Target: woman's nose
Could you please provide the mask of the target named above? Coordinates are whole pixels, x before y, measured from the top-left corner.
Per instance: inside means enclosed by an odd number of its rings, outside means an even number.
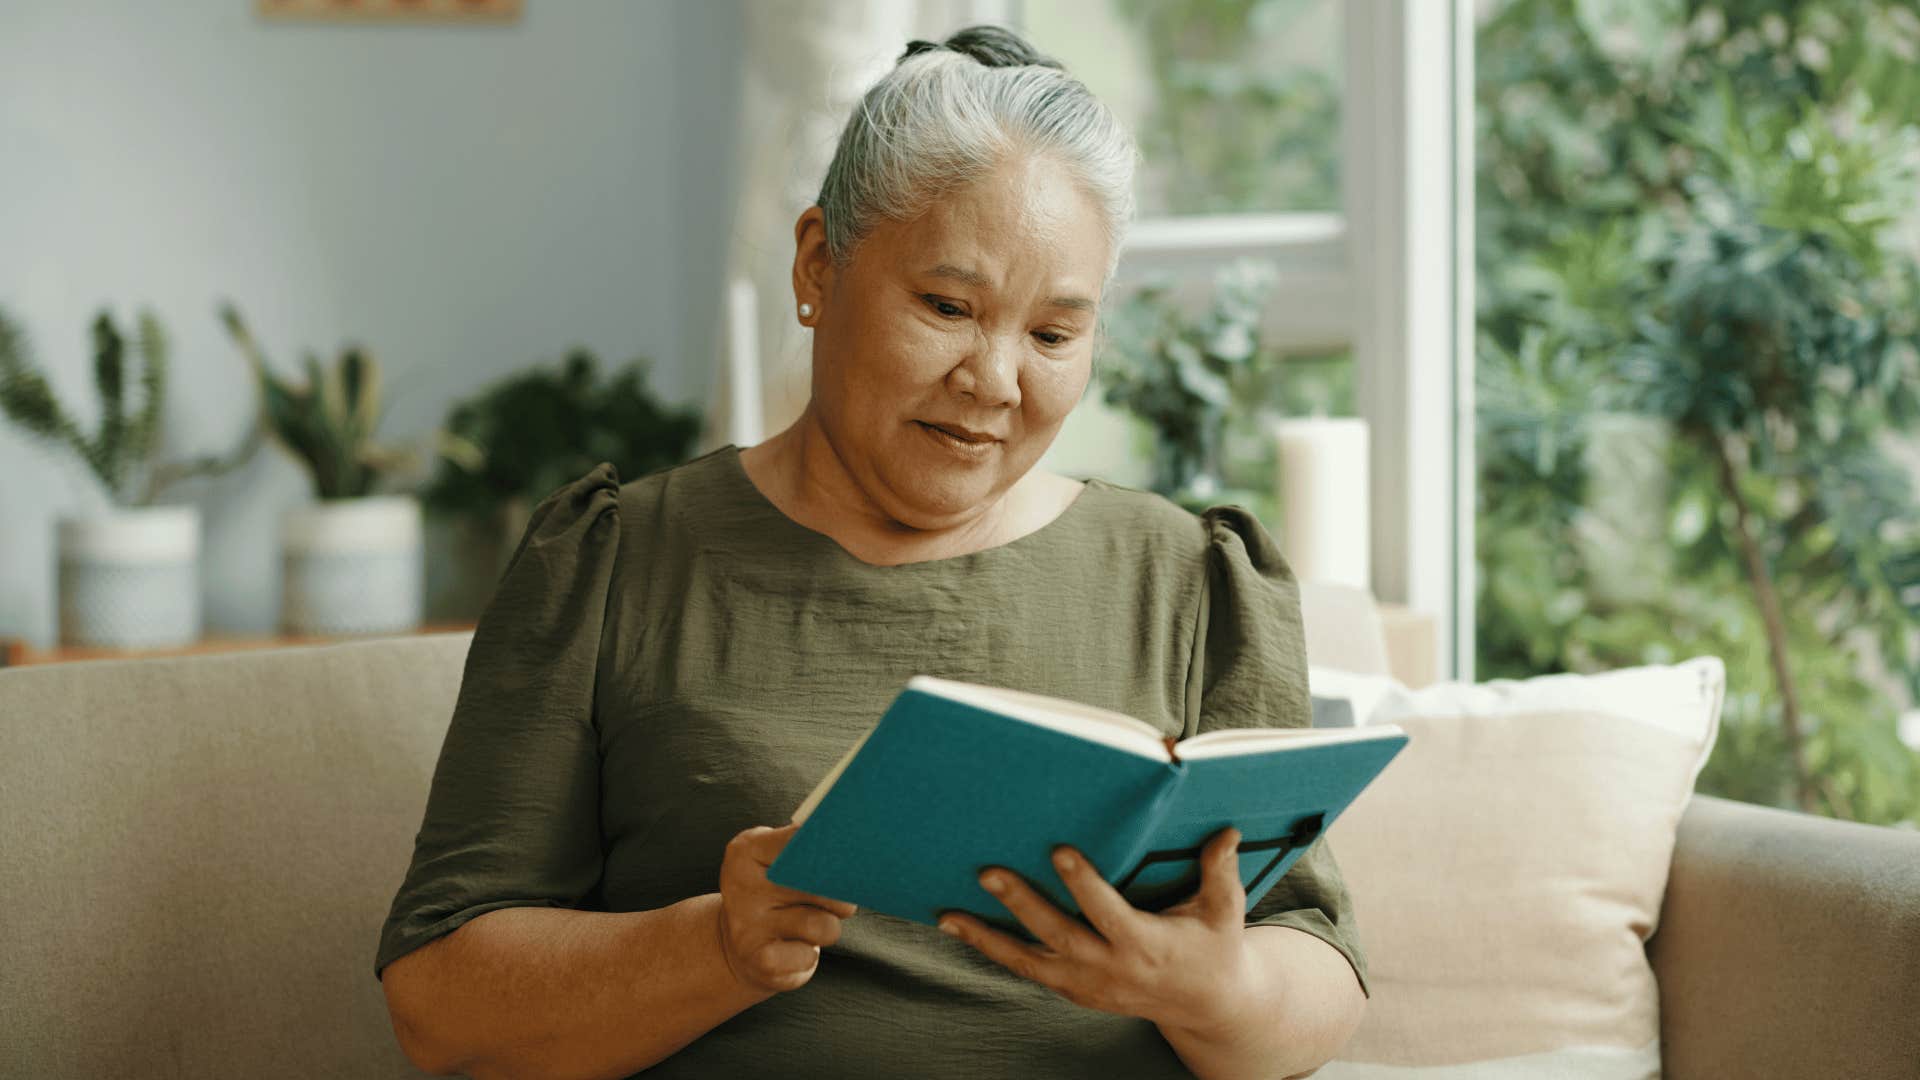
[[[1007,334],[983,333],[953,375],[956,390],[973,398],[976,404],[993,407],[1003,406],[1017,407],[1021,401],[1019,385],[1020,342],[1009,342]]]

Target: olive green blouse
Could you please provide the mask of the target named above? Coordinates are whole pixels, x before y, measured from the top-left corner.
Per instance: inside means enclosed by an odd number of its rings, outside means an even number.
[[[374,971],[484,912],[517,905],[620,911],[649,910],[715,890],[726,841],[748,826],[785,824],[807,793],[915,673],[1019,688],[1125,712],[1182,738],[1219,727],[1311,725],[1305,649],[1296,581],[1273,540],[1245,509],[1222,505],[1196,515],[1152,493],[1093,478],[1055,520],[1000,547],[893,567],[872,565],[782,512],[751,482],[733,445],[623,483],[605,462],[539,503],[474,634],[409,868],[380,935]],[[823,1076],[1148,1078],[1189,1075],[1151,1022],[1079,1007],[930,927],[861,909],[805,986],[744,1010],[644,1074],[658,1077]],[[1318,840],[1249,914],[1247,924],[1291,926],[1331,943],[1367,984],[1348,894],[1326,839]]]

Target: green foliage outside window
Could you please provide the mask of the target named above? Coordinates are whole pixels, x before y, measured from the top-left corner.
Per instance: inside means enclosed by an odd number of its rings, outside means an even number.
[[[1730,682],[1720,741],[1698,784],[1702,791],[1870,822],[1920,824],[1920,756],[1897,738],[1898,697],[1920,700],[1920,518],[1911,475],[1891,451],[1920,437],[1920,25],[1914,4],[1866,0],[1744,0],[1740,3],[1505,0],[1479,27],[1476,54],[1478,150],[1479,671],[1482,678],[1599,669],[1713,653],[1727,661]]]
[[[1339,207],[1339,86],[1335,74],[1299,64],[1270,62],[1276,47],[1318,4],[1295,0],[1112,0],[1115,12],[1134,30],[1145,51],[1154,90],[1153,103],[1137,134],[1148,167],[1143,178],[1143,208],[1152,213],[1190,214],[1259,211],[1312,211]]]

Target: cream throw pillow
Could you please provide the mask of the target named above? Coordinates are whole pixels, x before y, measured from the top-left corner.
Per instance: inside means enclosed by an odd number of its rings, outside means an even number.
[[[1408,746],[1327,831],[1354,904],[1355,926],[1369,962],[1371,999],[1366,1019],[1340,1057],[1316,1075],[1324,1080],[1460,1080],[1510,1077],[1621,1080],[1660,1076],[1658,987],[1643,948],[1656,927],[1679,819],[1717,734],[1726,676],[1719,658],[1704,656],[1671,665],[1408,690],[1390,678],[1311,668],[1312,694],[1352,702],[1356,724],[1395,723],[1408,733]]]

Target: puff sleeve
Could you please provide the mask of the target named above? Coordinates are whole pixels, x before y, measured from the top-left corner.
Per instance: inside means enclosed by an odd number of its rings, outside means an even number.
[[[376,978],[395,959],[487,912],[511,906],[575,906],[599,884],[602,868],[598,745],[592,708],[605,607],[619,541],[617,471],[604,461],[538,503],[472,635],[453,712],[435,767],[411,862],[380,933],[374,968]]]
[[[1196,626],[1195,669],[1189,676],[1189,735],[1221,728],[1260,726],[1309,727],[1312,723],[1305,640],[1297,581],[1274,540],[1249,512],[1237,506],[1215,506],[1199,514],[1206,533],[1205,582]],[[1356,933],[1351,899],[1325,836],[1318,838],[1247,915],[1246,925],[1288,926],[1321,938],[1346,956],[1368,998],[1366,963]]]

